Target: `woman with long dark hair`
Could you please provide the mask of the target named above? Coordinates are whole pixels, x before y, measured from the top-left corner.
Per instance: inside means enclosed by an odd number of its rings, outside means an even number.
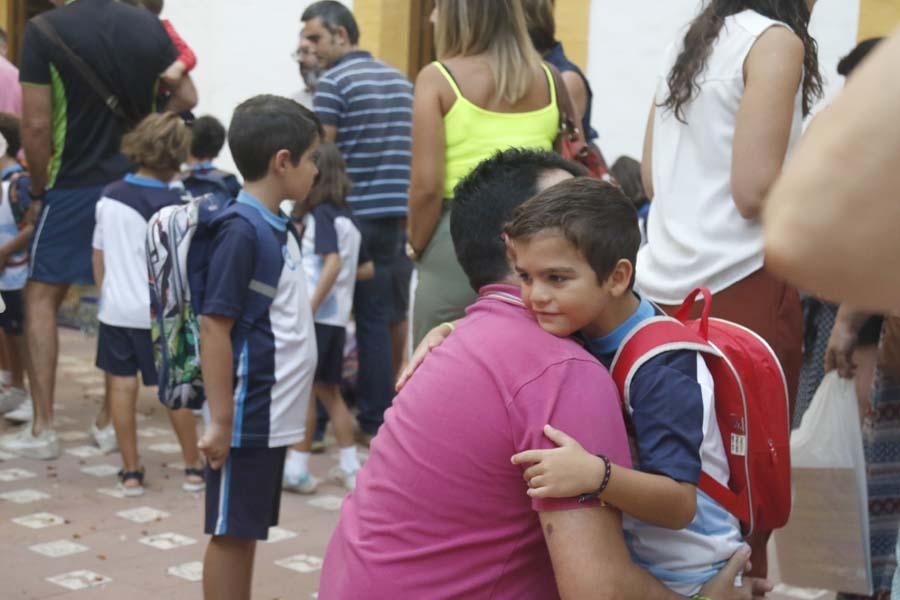
[[[642,166],[646,191],[653,202],[648,223],[648,243],[639,254],[636,285],[644,296],[671,310],[696,287],[708,287],[714,295],[713,313],[746,326],[765,338],[782,361],[792,399],[796,393],[802,348],[802,316],[798,293],[765,270],[761,213],[764,198],[780,172],[787,154],[800,136],[802,120],[822,94],[822,79],[818,68],[817,45],[808,30],[814,0],[711,0],[677,43],[670,48],[665,70],[661,75],[647,129]],[[767,569],[765,547],[769,531],[752,538],[754,575],[764,575]]]

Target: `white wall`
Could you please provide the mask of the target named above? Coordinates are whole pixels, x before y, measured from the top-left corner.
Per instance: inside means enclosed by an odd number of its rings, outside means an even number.
[[[592,0],[588,73],[594,92],[593,125],[600,135],[599,144],[610,162],[625,153],[640,159],[644,129],[661,67],[662,55],[667,46],[699,11],[702,2],[694,0]],[[859,9],[857,0],[819,0],[813,15],[812,31],[819,43],[822,72],[829,81],[829,95],[841,86],[835,70],[838,60],[854,47],[858,25]]]
[[[302,88],[297,65],[289,56],[296,50],[300,27],[300,15],[313,0],[169,0],[165,6],[164,16],[170,19],[179,33],[193,49],[198,58],[198,66],[192,74],[199,92],[199,104],[195,110],[196,115],[213,114],[227,126],[234,108],[245,99],[261,93],[271,93],[289,97]],[[235,170],[226,145],[218,162],[223,169]],[[344,0],[347,5],[352,7],[352,0]]]

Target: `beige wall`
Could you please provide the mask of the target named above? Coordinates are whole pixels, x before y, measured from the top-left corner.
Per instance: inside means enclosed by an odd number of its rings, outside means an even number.
[[[590,2],[586,0],[556,0],[556,8],[555,12],[557,33],[557,37],[564,45],[567,57],[583,69],[587,70],[588,44],[588,35],[590,23]]]
[[[361,32],[360,46],[401,71],[407,72],[409,64],[410,0],[355,0],[353,7]]]
[[[861,0],[861,13],[859,35],[860,40],[872,37],[885,36],[891,34],[900,23],[900,0]]]

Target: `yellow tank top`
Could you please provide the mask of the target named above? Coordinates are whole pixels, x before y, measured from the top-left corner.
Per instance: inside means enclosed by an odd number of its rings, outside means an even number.
[[[456,102],[444,117],[445,135],[445,166],[444,199],[452,199],[455,186],[480,163],[500,151],[515,147],[544,150],[552,150],[559,128],[559,113],[554,78],[548,67],[542,64],[548,79],[551,93],[551,103],[543,108],[533,111],[514,113],[503,113],[486,110],[472,103],[463,96],[453,76],[440,62],[434,62],[456,94]]]

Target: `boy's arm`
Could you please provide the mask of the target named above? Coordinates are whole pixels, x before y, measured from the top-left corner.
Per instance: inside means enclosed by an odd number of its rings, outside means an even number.
[[[234,410],[233,395],[233,361],[231,333],[235,320],[230,318],[212,315],[203,315],[200,319],[200,357],[203,380],[211,417],[211,421],[198,445],[212,469],[216,470],[222,467],[229,453],[232,441],[232,427]]]
[[[170,20],[164,18],[161,22],[178,53],[178,58],[176,62],[180,64],[182,70],[181,75],[191,71],[196,67],[197,61],[196,55],[182,37],[178,34]]]
[[[375,278],[375,266],[373,261],[368,261],[359,265],[357,272],[357,281],[367,281]]]
[[[610,462],[608,483],[599,497],[605,502],[646,523],[671,529],[682,529],[691,523],[696,513],[696,487],[690,484],[677,482],[666,476],[637,471]],[[548,450],[528,450],[512,457],[513,464],[533,464],[524,472],[524,480],[529,483],[528,495],[533,498],[564,498],[594,493],[600,488],[607,474],[606,461],[585,451],[577,441],[563,432],[547,425],[543,433],[560,448]]]
[[[0,270],[4,267],[12,255],[28,247],[34,230],[34,226],[28,222],[20,229],[19,233],[16,237],[0,247]]]
[[[98,289],[102,289],[103,280],[105,276],[105,270],[103,250],[94,247],[92,254],[92,267],[95,285]]]
[[[324,262],[318,283],[311,300],[311,306],[313,314],[317,312],[322,303],[327,297],[331,290],[341,270],[342,262],[338,253],[334,252],[324,256]]]

